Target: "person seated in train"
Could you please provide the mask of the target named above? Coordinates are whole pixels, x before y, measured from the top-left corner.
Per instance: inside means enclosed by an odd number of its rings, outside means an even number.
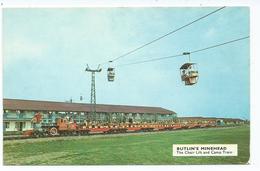
[[[72,117],[70,117],[68,121],[70,122],[68,123],[73,123],[74,121]]]

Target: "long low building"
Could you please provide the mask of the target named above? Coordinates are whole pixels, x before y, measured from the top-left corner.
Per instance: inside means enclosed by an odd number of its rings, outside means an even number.
[[[177,122],[185,124],[190,123],[216,123],[218,125],[225,125],[244,124],[250,122],[248,121],[237,118],[224,118],[208,117],[178,117],[176,120]]]
[[[43,101],[27,100],[15,99],[3,99],[3,111],[4,115],[3,119],[4,123],[4,131],[22,131],[32,129],[32,125],[31,120],[35,114],[35,113],[40,112],[43,116],[43,122],[46,123],[51,122],[54,115],[55,118],[60,117],[64,117],[68,116],[73,118],[77,122],[83,122],[90,119],[92,117],[93,105],[84,103],[73,103],[63,102]],[[153,122],[173,120],[176,119],[177,115],[176,112],[159,107],[136,106],[116,105],[97,104],[95,107],[96,115],[96,119],[102,122],[107,122],[111,123],[116,122],[136,122],[134,123],[143,122]]]

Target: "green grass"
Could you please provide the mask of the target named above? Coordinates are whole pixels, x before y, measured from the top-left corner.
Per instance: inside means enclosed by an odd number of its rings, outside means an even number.
[[[203,129],[165,132],[146,134],[135,134],[104,136],[54,138],[50,139],[39,139],[16,141],[4,141],[4,164],[7,165],[108,165],[151,164],[155,165],[160,164],[164,164],[168,165],[175,164],[246,164],[249,159],[249,126],[244,126],[242,127],[208,129]],[[172,157],[172,144],[176,143],[181,144],[238,144],[238,156],[234,157]]]

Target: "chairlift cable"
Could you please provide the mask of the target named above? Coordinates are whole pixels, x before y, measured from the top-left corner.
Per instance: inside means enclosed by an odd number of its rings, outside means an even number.
[[[139,64],[149,62],[161,60],[166,59],[177,57],[183,56],[182,52],[181,54],[174,55],[163,57],[150,59],[141,61],[139,61],[131,63],[124,64],[118,65],[115,67],[120,67],[125,66]]]
[[[116,58],[107,62],[102,63],[99,65],[103,65],[110,62],[110,61],[113,62],[117,60],[133,53],[136,51],[141,49],[155,42],[160,40],[161,39],[170,35],[188,26],[192,25],[192,24],[209,16],[225,8],[225,6],[222,7],[205,15],[193,21],[178,28],[172,31],[157,38],[149,42],[144,44],[144,45],[138,47],[120,56],[119,56]]]
[[[217,9],[195,20],[180,27],[172,31],[157,38],[136,48],[112,60],[109,60],[113,62],[117,60],[133,53],[136,51],[141,49],[157,41],[178,31],[195,23],[196,22],[197,22],[217,12],[225,8],[225,6],[222,7]],[[104,62],[106,63],[101,63],[104,64],[109,62]]]
[[[206,50],[213,48],[215,48],[219,46],[223,46],[223,45],[231,43],[242,40],[249,38],[249,36],[245,36],[247,37],[244,37],[233,40],[219,44],[211,46],[210,46],[206,48],[201,49],[190,52],[191,53],[195,53]]]
[[[135,62],[131,63],[122,64],[115,67],[120,67],[125,66],[139,64],[149,62],[157,61],[171,58],[178,57],[186,55],[185,53],[180,53],[182,54],[179,54],[163,57],[156,58],[145,60]],[[228,44],[243,40],[248,38],[251,36],[245,36],[247,37],[243,37],[229,41],[222,43],[211,46],[204,48],[196,50],[189,52],[190,54],[199,52],[214,48]]]

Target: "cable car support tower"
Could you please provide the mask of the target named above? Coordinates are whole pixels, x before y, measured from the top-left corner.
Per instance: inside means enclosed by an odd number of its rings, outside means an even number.
[[[99,68],[100,66],[100,64],[96,70],[90,69],[88,65],[87,64],[87,69],[86,67],[85,71],[90,72],[91,72],[91,96],[90,100],[91,108],[91,113],[89,118],[90,122],[95,122],[101,118],[97,117],[96,112],[96,96],[95,81],[95,73],[97,72],[101,72],[102,70],[103,69]]]

